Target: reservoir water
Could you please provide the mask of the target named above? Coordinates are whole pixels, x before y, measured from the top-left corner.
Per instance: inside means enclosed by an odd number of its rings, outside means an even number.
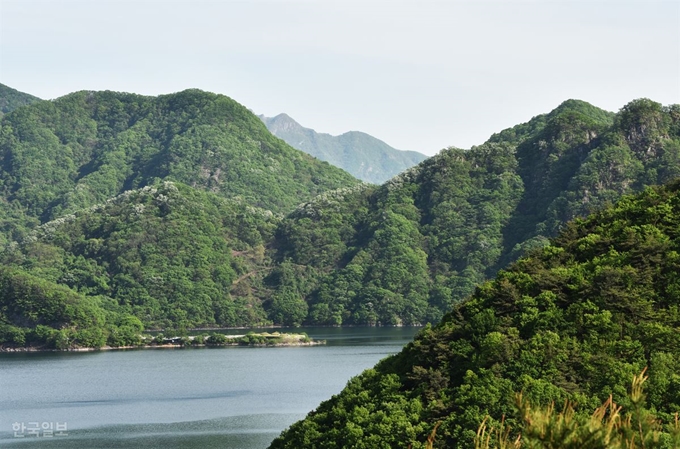
[[[302,328],[312,339],[326,339],[327,345],[308,347],[246,347],[124,350],[77,353],[0,353],[0,447],[101,448],[225,448],[246,449],[265,448],[283,430],[343,388],[349,379],[389,355],[397,352],[412,339],[419,328]]]

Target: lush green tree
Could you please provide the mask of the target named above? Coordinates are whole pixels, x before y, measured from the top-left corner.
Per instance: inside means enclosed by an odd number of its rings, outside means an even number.
[[[659,449],[680,447],[680,424],[677,413],[673,422],[663,425],[655,414],[645,408],[645,396],[643,392],[643,384],[647,378],[642,375],[634,377],[630,396],[631,410],[623,411],[621,406],[614,402],[612,396],[590,416],[577,413],[573,404],[566,402],[562,411],[556,414],[554,401],[547,406],[533,406],[521,393],[517,395],[517,410],[521,419],[522,428],[518,429],[510,429],[504,422],[488,427],[485,421],[480,427],[475,440],[475,449],[518,449],[522,448],[549,449],[635,449],[640,448]]]
[[[18,91],[3,84],[0,84],[0,117],[4,114],[10,112],[19,107],[31,104],[42,100],[32,95]]]
[[[25,207],[28,215],[46,221],[102,202],[127,190],[154,184],[160,179],[178,181],[231,198],[242,198],[252,205],[279,212],[289,211],[298,203],[326,190],[356,184],[356,180],[343,171],[292,148],[270,134],[260,120],[243,106],[224,96],[195,90],[155,97],[109,92],[77,92],[53,101],[37,102],[4,115],[0,123],[0,178],[3,184],[2,198],[9,202],[17,201]]]
[[[284,145],[266,132],[261,122],[243,107],[223,96],[191,90],[155,98],[111,92],[78,92],[62,98],[18,108],[0,120],[0,259],[7,267],[17,267],[35,277],[67,287],[83,296],[102,299],[110,312],[136,316],[148,327],[236,326],[269,323],[341,325],[354,324],[385,325],[433,323],[505,265],[531,250],[542,247],[571,219],[613,202],[624,194],[680,176],[680,109],[643,99],[630,102],[617,115],[571,99],[551,112],[492,136],[488,142],[468,150],[450,148],[379,186],[365,185]],[[608,267],[587,283],[588,293],[615,296],[623,305],[631,302],[627,289],[634,283],[626,267]],[[560,317],[543,314],[533,294],[522,305],[524,321],[517,329],[549,329]],[[623,310],[599,317],[611,328]],[[658,243],[657,238],[631,235],[641,246]],[[596,252],[598,236],[581,243]],[[589,277],[579,269],[571,272],[578,283]],[[645,339],[662,338],[654,328],[648,328]],[[22,337],[11,329],[4,334],[13,341]],[[585,315],[591,313],[577,308],[570,313]],[[60,340],[74,342],[70,334]]]
[[[680,238],[680,180],[661,188],[648,188],[636,196],[625,196],[615,204],[585,219],[573,221],[546,247],[538,249],[497,274],[496,278],[479,286],[473,295],[455,306],[436,327],[426,326],[403,351],[353,379],[342,393],[325,402],[273,442],[271,448],[314,447],[426,447],[428,435],[438,425],[434,447],[453,448],[473,447],[479,425],[485,418],[494,426],[501,422],[513,429],[521,429],[526,417],[516,411],[511,397],[520,390],[527,403],[539,407],[571,401],[574,405],[574,424],[587,422],[593,410],[609,398],[634,414],[653,412],[661,422],[672,423],[680,409]],[[649,376],[646,400],[629,397],[630,380],[647,367]],[[669,428],[657,428],[661,448],[674,448]],[[369,416],[383,416],[380,426],[372,426]],[[539,438],[536,428],[528,437]]]
[[[300,206],[281,223],[275,238],[276,259],[305,266],[310,275],[303,298],[309,303],[308,324],[389,324],[437,322],[452,305],[473,293],[477,285],[526,252],[544,246],[568,221],[614,202],[625,193],[668,181],[680,173],[680,114],[675,106],[664,107],[645,98],[627,104],[617,115],[580,101],[568,100],[553,111],[490,137],[489,142],[466,151],[453,148],[446,150],[378,187],[365,187],[328,194]]]
[[[28,235],[21,244],[8,247],[1,256],[5,264],[22,267],[8,278],[8,287],[15,286],[24,272],[49,284],[48,290],[70,298],[76,309],[62,318],[56,318],[64,311],[61,295],[54,299],[37,291],[13,288],[0,296],[11,326],[3,328],[4,342],[23,344],[16,327],[24,333],[40,323],[60,331],[75,326],[76,330],[110,310],[121,318],[94,326],[104,333],[87,330],[68,336],[68,344],[101,346],[105,340],[112,345],[137,345],[143,328],[226,326],[256,325],[268,322],[262,306],[263,298],[255,296],[249,286],[260,281],[268,267],[262,244],[271,238],[278,219],[268,213],[237,201],[229,200],[179,184],[166,182],[122,194],[101,205],[44,224]],[[306,302],[301,316],[294,319],[298,324],[306,315]],[[238,285],[238,298],[231,296]],[[103,304],[96,298],[110,298]],[[87,306],[78,316],[73,313]]]

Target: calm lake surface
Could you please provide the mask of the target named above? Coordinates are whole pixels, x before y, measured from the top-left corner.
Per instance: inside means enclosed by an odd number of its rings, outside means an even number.
[[[0,354],[0,447],[127,448],[265,448],[283,430],[333,395],[339,393],[349,380],[388,355],[398,352],[418,332],[417,328],[302,328],[311,338],[327,340],[325,346],[268,348],[245,347],[123,350],[82,353],[44,353]],[[13,425],[27,425],[23,438],[15,438]],[[67,428],[65,436],[57,436],[56,424]],[[40,426],[39,436],[32,436],[28,429]],[[51,425],[54,437],[44,435]],[[244,330],[233,330],[226,333],[243,334]]]

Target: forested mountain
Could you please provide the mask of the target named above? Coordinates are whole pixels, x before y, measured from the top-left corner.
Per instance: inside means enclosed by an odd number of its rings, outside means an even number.
[[[658,442],[640,441],[642,429],[633,428],[636,443],[625,447],[675,448],[680,442],[667,433],[680,410],[680,198],[680,180],[666,186],[649,188],[637,196],[628,196],[588,218],[572,222],[548,245],[499,272],[494,280],[481,284],[470,298],[454,306],[438,326],[425,328],[405,349],[351,380],[342,392],[322,404],[271,444],[271,449],[311,447],[335,448],[426,447],[428,437],[436,427],[435,448],[470,448],[481,423],[489,414],[491,426],[503,420],[515,434],[520,428],[519,412],[514,408],[514,393],[521,391],[525,402],[546,407],[552,400],[558,408],[568,399],[576,404],[578,414],[588,416],[610,396],[628,412],[635,412],[629,390],[632,379],[647,367],[646,403],[636,404],[656,413],[660,432]],[[539,447],[580,447],[566,425],[559,436],[563,445],[543,444]],[[632,129],[651,131],[647,120]]]
[[[290,145],[315,157],[345,170],[357,178],[370,183],[381,184],[396,175],[424,160],[428,157],[415,151],[402,151],[393,148],[382,141],[362,132],[352,131],[336,136],[324,133],[318,133],[312,129],[303,127],[293,119],[284,113],[271,118],[260,116],[271,133],[282,139]]]
[[[53,101],[40,101],[4,115],[0,122],[0,233],[2,272],[0,303],[0,341],[66,347],[75,345],[96,346],[132,341],[141,328],[256,325],[270,322],[262,302],[269,298],[268,291],[259,289],[257,298],[250,287],[271,271],[265,249],[282,214],[325,190],[359,184],[350,174],[290,147],[270,134],[256,116],[228,97],[190,89],[180,93],[156,97],[110,92],[77,92]]]
[[[379,186],[361,184],[342,171],[291,148],[267,132],[260,120],[229,98],[194,90],[155,98],[109,92],[79,92],[54,101],[42,101],[5,115],[0,122],[0,199],[3,277],[7,289],[0,299],[0,325],[9,326],[0,341],[20,341],[26,336],[56,345],[55,332],[74,333],[94,327],[105,341],[118,338],[114,327],[135,319],[141,328],[203,327],[265,324],[382,325],[435,323],[479,284],[528,249],[544,245],[566,220],[600,207],[628,192],[671,179],[680,174],[680,109],[643,99],[631,102],[614,115],[582,102],[569,100],[555,110],[493,136],[489,141],[470,150],[449,149]],[[82,310],[99,310],[102,318],[93,324]],[[40,306],[44,302],[59,305],[49,310]]]
[[[47,222],[29,233],[21,242],[10,244],[0,256],[2,266],[14,268],[4,270],[5,282],[9,284],[24,283],[21,279],[39,279],[42,284],[38,294],[19,296],[6,289],[0,297],[0,322],[9,325],[5,330],[33,339],[34,343],[56,343],[52,340],[34,335],[35,326],[42,325],[65,332],[71,344],[88,343],[82,336],[95,333],[106,341],[116,336],[114,325],[133,316],[142,328],[179,328],[229,326],[254,326],[268,321],[261,299],[252,295],[251,282],[258,284],[267,272],[264,246],[271,237],[278,220],[271,212],[180,184],[166,181],[156,185],[126,192],[99,205]],[[68,290],[72,292],[65,296],[57,293]],[[56,299],[44,300],[51,295],[57,295]],[[86,306],[90,309],[86,313],[80,310]]]
[[[378,187],[365,186],[336,195],[325,194],[300,206],[279,225],[274,243],[278,251],[274,258],[283,265],[297,268],[278,279],[277,292],[299,300],[300,309],[307,310],[306,324],[409,324],[439,321],[444,311],[473,292],[476,285],[494,275],[498,269],[533,247],[543,246],[565,221],[602,207],[627,192],[638,191],[648,185],[661,184],[680,175],[680,105],[667,107],[643,98],[625,105],[617,115],[580,101],[568,100],[550,113],[494,135],[486,143],[468,150],[449,148]]]
[[[40,98],[34,96],[26,93],[24,93],[0,83],[0,117],[4,114],[10,112],[19,107],[40,101]]]
[[[280,213],[289,211],[298,203],[326,190],[354,184],[358,182],[345,172],[290,147],[270,134],[260,120],[241,105],[227,97],[197,90],[189,90],[179,93],[154,97],[112,92],[77,92],[52,101],[41,101],[3,116],[0,132],[0,170],[4,215],[25,215],[43,222],[104,201],[127,190],[139,188],[163,180],[177,181],[230,198],[240,198],[252,205]]]

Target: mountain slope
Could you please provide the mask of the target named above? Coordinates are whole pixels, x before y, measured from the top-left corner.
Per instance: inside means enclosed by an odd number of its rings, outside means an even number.
[[[101,298],[110,310],[138,319],[146,327],[225,325],[267,323],[291,325],[391,325],[435,322],[504,264],[532,248],[543,246],[568,218],[586,213],[630,192],[680,175],[680,107],[665,107],[645,99],[632,101],[615,115],[582,102],[569,100],[550,113],[493,136],[488,142],[470,150],[449,149],[377,187],[350,180],[341,188],[327,191],[301,204],[285,218],[252,207],[253,198],[265,205],[288,204],[311,197],[313,189],[330,185],[329,178],[311,179],[313,187],[293,197],[291,189],[304,187],[305,172],[350,177],[326,164],[303,165],[312,158],[288,147],[268,133],[260,121],[224,97],[191,91],[156,99],[112,93],[78,93],[56,102],[43,102],[11,112],[2,121],[2,194],[0,223],[5,251],[0,257],[3,264],[90,298]],[[278,165],[282,179],[260,175],[263,160],[271,165],[290,151],[303,169],[293,177],[285,160]],[[275,143],[266,153],[254,151],[248,128]],[[161,191],[162,180],[185,179],[189,187],[175,181],[179,193]],[[18,314],[6,317],[13,326],[36,325],[36,321]],[[136,186],[144,187],[118,195],[113,211],[107,195]],[[174,194],[184,206],[173,209],[164,201]],[[226,122],[231,133],[222,133]],[[154,196],[143,189],[154,187]],[[230,205],[218,205],[228,197]],[[187,245],[197,247],[193,255]]]
[[[271,237],[278,220],[271,212],[257,209],[241,202],[230,200],[180,184],[167,181],[124,193],[100,205],[45,223],[30,233],[21,242],[10,244],[0,256],[3,267],[13,267],[7,277],[9,283],[26,276],[46,284],[45,292],[71,290],[69,303],[77,309],[89,304],[91,310],[85,315],[124,317],[134,316],[141,327],[149,328],[234,327],[266,324],[267,318],[261,298],[254,295],[251,287],[268,269],[264,246]],[[30,335],[38,324],[57,329],[71,329],[74,334],[96,330],[105,339],[112,338],[112,331],[105,326],[106,320],[83,321],[81,313],[65,311],[57,321],[48,319],[51,314],[43,308],[41,295],[24,297],[8,291],[0,295],[0,322]]]
[[[345,172],[295,149],[272,136],[258,118],[230,98],[196,90],[156,97],[110,92],[77,92],[53,101],[42,101],[16,109],[0,118],[0,238],[5,290],[0,293],[0,342],[68,347],[133,342],[141,328],[181,328],[203,326],[249,326],[271,323],[264,302],[279,303],[262,284],[262,278],[271,271],[265,250],[282,213],[328,189],[360,183]]]
[[[345,170],[357,178],[370,183],[379,184],[426,159],[425,155],[412,151],[400,151],[369,135],[361,132],[351,131],[338,136],[322,133],[318,133],[311,129],[303,127],[286,114],[280,114],[272,118],[260,116],[272,134],[282,139],[290,145],[315,157]]]
[[[32,95],[22,92],[0,83],[0,117],[4,114],[8,113],[19,107],[40,101],[41,99]]]
[[[138,188],[163,180],[173,180],[217,193],[225,197],[240,198],[253,205],[281,213],[323,191],[357,183],[349,174],[290,147],[271,135],[258,118],[241,105],[225,96],[194,90],[156,97],[110,92],[77,92],[50,102],[40,102],[18,109],[2,118],[0,134],[0,179],[2,186],[3,208],[24,210],[26,215],[45,221],[73,211],[99,203],[126,190]]]
[[[364,187],[337,197],[325,195],[301,206],[283,221],[276,235],[277,259],[306,267],[306,272],[297,274],[294,289],[285,280],[277,287],[305,300],[309,308],[307,324],[407,324],[439,321],[444,311],[473,292],[475,286],[529,249],[542,246],[566,221],[612,202],[623,194],[668,181],[680,175],[680,106],[665,107],[644,98],[627,104],[616,116],[580,101],[569,100],[550,113],[493,136],[487,143],[468,150],[447,149],[378,187]]]
[[[579,413],[589,414],[610,395],[626,409],[632,406],[627,390],[632,378],[648,366],[647,407],[655,411],[662,421],[669,424],[680,409],[680,230],[680,180],[662,188],[649,188],[636,197],[624,197],[617,204],[587,218],[570,223],[552,243],[500,272],[494,280],[480,285],[471,297],[455,306],[436,327],[424,329],[404,350],[350,381],[342,393],[325,402],[272,443],[271,448],[323,447],[327,448],[426,447],[427,436],[439,421],[434,448],[472,448],[476,429],[488,414],[493,422],[504,420],[510,427],[519,428],[519,421],[513,410],[513,392],[521,392],[533,404],[563,403],[568,399],[578,404]]]

